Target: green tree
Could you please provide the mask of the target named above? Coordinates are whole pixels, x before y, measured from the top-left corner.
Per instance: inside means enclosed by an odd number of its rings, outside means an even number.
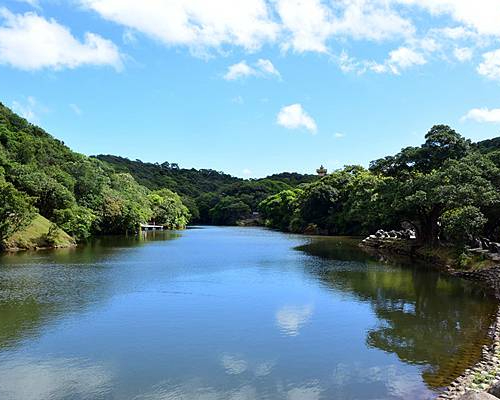
[[[170,229],[184,229],[189,221],[190,216],[188,208],[183,203],[179,195],[167,189],[163,189],[158,191],[153,192],[148,196],[151,203],[152,211],[152,220],[158,224],[160,224]]]
[[[24,194],[21,193],[10,183],[0,180],[0,247],[4,246],[6,240],[18,231],[26,227],[31,221],[35,214],[35,209],[32,205],[31,199]]]
[[[230,196],[228,196],[221,199],[210,211],[210,215],[213,223],[217,225],[235,225],[237,221],[249,216],[251,212],[251,210],[249,206],[237,198]]]
[[[462,246],[479,235],[487,221],[480,209],[474,206],[465,206],[445,211],[441,217],[440,220],[446,238],[452,242]]]
[[[259,204],[259,209],[268,226],[286,231],[290,230],[290,224],[298,209],[298,198],[303,193],[302,189],[295,189],[291,190],[289,189],[268,197]]]
[[[61,210],[55,210],[54,215],[54,219],[60,228],[78,240],[83,240],[89,238],[92,233],[92,227],[97,217],[96,216],[93,211],[85,207],[75,205],[73,207]]]
[[[434,170],[429,174],[421,173],[408,174],[405,179],[394,180],[388,196],[393,198],[392,205],[394,212],[398,213],[401,219],[405,219],[413,223],[417,231],[417,238],[424,244],[435,246],[439,244],[439,220],[446,211],[456,208],[467,206],[473,206],[478,208],[491,207],[499,203],[500,199],[500,193],[491,180],[492,176],[498,175],[498,169],[485,157],[477,153],[473,153],[460,160],[448,160],[440,170]]]

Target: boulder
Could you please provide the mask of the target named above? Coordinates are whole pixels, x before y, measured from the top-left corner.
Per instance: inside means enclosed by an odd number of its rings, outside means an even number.
[[[497,400],[499,399],[491,394],[484,392],[468,391],[463,395],[458,398],[458,400]]]
[[[500,398],[500,381],[499,381],[492,385],[492,386],[488,391],[488,393],[498,398]]]
[[[499,253],[499,244],[494,242],[491,242],[489,248],[490,252],[495,253]]]
[[[471,247],[474,248],[482,248],[482,244],[480,239],[476,238],[472,240]]]
[[[485,238],[481,238],[482,248],[484,249],[488,249],[490,245],[490,243],[491,243],[489,239]]]

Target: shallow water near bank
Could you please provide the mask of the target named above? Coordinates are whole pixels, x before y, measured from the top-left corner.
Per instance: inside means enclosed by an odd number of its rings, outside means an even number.
[[[228,228],[209,227],[178,232],[154,232],[144,237],[108,237],[78,248],[0,256],[0,399],[292,399],[429,399],[479,358],[497,304],[472,283],[448,277],[418,265],[387,265],[359,250],[356,239],[288,235],[258,228]]]

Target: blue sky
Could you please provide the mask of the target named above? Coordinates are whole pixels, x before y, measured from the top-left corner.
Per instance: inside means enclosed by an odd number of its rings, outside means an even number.
[[[68,0],[3,0],[0,5],[0,101],[60,139],[75,150],[85,154],[115,154],[150,162],[178,162],[182,167],[211,168],[246,177],[258,177],[281,171],[313,172],[321,163],[331,170],[347,164],[368,165],[369,161],[398,151],[401,147],[420,144],[427,130],[435,123],[447,123],[473,141],[500,135],[500,0],[255,0]]]

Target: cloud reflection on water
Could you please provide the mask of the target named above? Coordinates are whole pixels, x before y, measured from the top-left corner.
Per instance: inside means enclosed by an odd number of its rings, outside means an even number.
[[[110,394],[112,377],[109,369],[99,365],[91,365],[82,360],[76,359],[54,358],[56,359],[43,360],[25,359],[9,360],[0,363],[0,399],[5,400],[44,400],[75,399],[91,399],[104,398]]]
[[[283,334],[289,336],[295,336],[299,335],[301,329],[308,321],[313,313],[314,309],[313,305],[309,304],[308,305],[298,306],[289,306],[291,305],[284,306],[277,311],[276,316],[276,321],[278,326]]]

